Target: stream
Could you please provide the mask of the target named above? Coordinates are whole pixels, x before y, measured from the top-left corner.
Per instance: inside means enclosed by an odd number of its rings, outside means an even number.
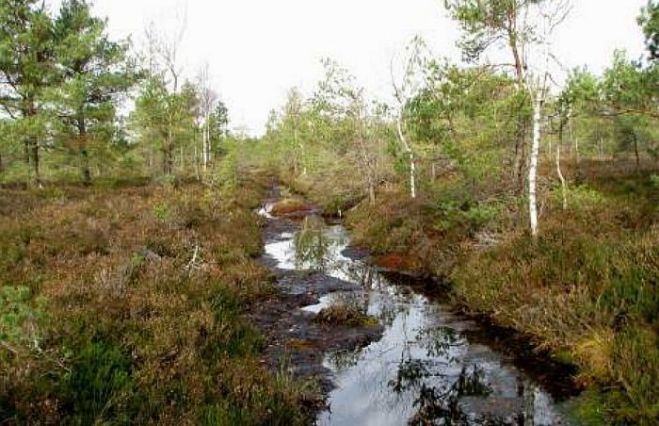
[[[502,331],[455,312],[436,283],[380,270],[369,264],[366,254],[351,248],[349,234],[340,223],[329,223],[312,214],[297,219],[273,218],[263,211],[268,221],[264,258],[271,268],[280,272],[279,280],[288,293],[312,291],[320,276],[345,284],[319,294],[315,302],[299,308],[300,318],[311,318],[325,308],[335,305],[352,306],[376,319],[382,332],[365,344],[354,347],[327,348],[322,353],[322,366],[333,386],[328,391],[327,408],[316,417],[318,425],[502,425],[559,425],[572,424],[567,415],[570,397],[574,395],[569,370],[540,358],[522,341],[506,337]]]

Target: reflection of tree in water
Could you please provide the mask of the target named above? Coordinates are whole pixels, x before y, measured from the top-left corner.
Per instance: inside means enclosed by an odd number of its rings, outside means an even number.
[[[427,351],[427,357],[446,358],[450,363],[456,360],[454,356],[451,356],[451,349],[454,348],[464,346],[466,342],[463,336],[458,333],[455,329],[443,326],[431,328],[420,331],[416,339]]]
[[[459,425],[468,424],[468,416],[461,407],[459,402],[461,398],[469,396],[486,397],[494,391],[486,381],[484,370],[478,365],[470,367],[464,365],[456,380],[451,383],[446,382],[449,376],[431,370],[436,363],[432,360],[403,357],[399,363],[396,378],[389,382],[390,388],[396,393],[415,392],[414,405],[416,413],[409,421],[409,425]],[[452,330],[435,329],[425,332],[429,335],[440,338],[430,340],[436,343],[430,346],[429,352],[445,355],[451,347],[460,341],[460,337]],[[502,420],[495,418],[482,419],[480,423],[489,425],[502,424]],[[432,384],[432,378],[442,377],[441,383]]]
[[[354,367],[358,363],[362,356],[362,348],[357,348],[354,350],[346,350],[331,352],[328,356],[328,362],[331,363],[334,368],[338,373],[349,368]]]
[[[448,387],[432,386],[417,378],[418,395],[415,399],[414,406],[417,410],[416,414],[409,420],[409,425],[433,425],[437,424],[450,425],[455,425],[467,424],[467,415],[459,405],[460,398],[468,396],[488,396],[493,390],[485,381],[483,368],[476,366],[469,368],[464,365],[456,381]],[[484,424],[496,424],[496,419],[487,419]]]
[[[305,218],[300,230],[296,234],[294,238],[295,264],[297,269],[310,269],[316,271],[326,271],[332,264],[334,253],[331,249],[341,243],[335,239],[327,235],[327,227],[321,217],[313,216],[309,216]]]

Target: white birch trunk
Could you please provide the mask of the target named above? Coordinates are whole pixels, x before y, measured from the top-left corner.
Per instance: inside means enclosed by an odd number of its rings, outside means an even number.
[[[414,154],[404,135],[403,130],[402,121],[403,123],[402,113],[403,115],[402,109],[397,121],[397,127],[399,138],[404,149],[408,156],[410,167],[410,174],[409,178],[411,198],[416,198],[416,168]]]
[[[533,134],[531,150],[530,164],[528,177],[529,187],[529,208],[531,235],[535,238],[538,234],[538,223],[537,200],[537,176],[538,158],[541,135],[541,125],[540,127],[542,102],[540,92],[534,96],[533,105]]]

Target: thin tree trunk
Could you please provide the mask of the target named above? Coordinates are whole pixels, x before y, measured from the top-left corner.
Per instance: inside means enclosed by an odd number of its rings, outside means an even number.
[[[369,201],[371,205],[375,205],[376,201],[375,186],[373,182],[371,177],[369,177],[368,190],[369,197]]]
[[[640,164],[640,157],[638,143],[638,138],[635,132],[632,132],[633,136],[634,148],[636,163],[636,170],[637,174],[640,174],[641,167]]]
[[[534,238],[538,235],[538,223],[537,200],[537,174],[539,147],[541,137],[540,133],[541,109],[542,104],[540,92],[535,97],[533,104],[533,134],[531,150],[530,164],[528,177],[529,185],[529,209],[531,233]]]
[[[571,110],[568,114],[568,122],[570,137],[572,141],[572,150],[574,155],[576,172],[576,181],[579,182],[581,177],[580,168],[580,160],[579,143],[578,138],[575,133],[572,113]]]
[[[520,193],[523,191],[524,183],[524,173],[526,153],[526,147],[527,125],[526,121],[520,114],[517,120],[517,126],[515,140],[515,146],[513,167],[513,171],[512,175],[513,179],[513,183],[516,192]]]
[[[199,160],[197,143],[196,138],[197,140],[197,133],[195,130],[194,134],[193,153],[193,162],[195,174],[195,176],[197,180],[201,180],[200,176],[199,165]]]
[[[416,168],[414,154],[404,135],[403,130],[403,120],[402,116],[403,112],[401,111],[397,121],[397,127],[399,138],[403,147],[406,152],[408,156],[410,167],[409,183],[410,187],[410,192],[411,198],[416,198]]]
[[[556,149],[556,168],[558,176],[561,182],[562,200],[562,209],[566,211],[568,206],[567,201],[567,192],[566,181],[562,173],[560,160],[561,152],[561,148],[560,144],[557,144]]]
[[[87,147],[87,138],[88,136],[86,127],[85,118],[80,115],[77,120],[78,133],[78,137],[81,161],[81,171],[83,183],[87,185],[91,184],[91,174],[89,160],[89,155]]]
[[[41,188],[42,186],[40,172],[40,158],[39,145],[37,139],[31,136],[31,152],[32,162],[34,177],[34,182],[37,187]]]
[[[207,151],[206,152],[206,156],[207,166],[211,164],[212,159],[211,155],[212,155],[211,143],[210,130],[210,115],[211,114],[207,113],[206,120],[206,129],[205,127],[207,145],[206,147]]]

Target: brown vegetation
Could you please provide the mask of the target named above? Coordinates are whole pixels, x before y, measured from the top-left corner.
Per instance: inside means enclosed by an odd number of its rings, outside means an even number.
[[[37,191],[0,191],[0,273],[1,281],[0,303],[0,419],[14,423],[91,423],[98,422],[178,424],[294,424],[304,422],[305,387],[281,375],[274,376],[261,365],[259,355],[265,339],[241,317],[251,304],[274,292],[265,270],[255,260],[261,249],[261,237],[256,218],[250,211],[259,202],[259,193],[245,187],[238,196],[197,185],[178,188],[142,187],[115,189],[87,189],[67,187]]]

